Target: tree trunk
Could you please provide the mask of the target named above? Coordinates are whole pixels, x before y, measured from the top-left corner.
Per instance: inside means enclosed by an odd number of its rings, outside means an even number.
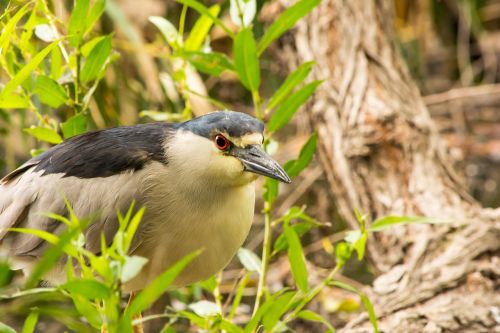
[[[467,194],[460,177],[452,168],[453,163],[446,146],[440,138],[419,93],[394,43],[392,0],[323,0],[319,6],[292,31],[292,38],[283,38],[283,49],[279,56],[293,69],[300,63],[311,60],[317,61],[312,77],[325,80],[307,109],[312,123],[320,134],[319,156],[340,213],[353,228],[358,228],[353,212],[355,208],[367,214],[370,220],[386,215],[421,215],[446,219],[452,222],[444,225],[415,225],[395,228],[375,235],[368,243],[370,259],[379,275],[368,292],[375,306],[382,331],[390,332],[500,332],[500,294],[498,290],[500,279],[500,210],[484,209]],[[345,332],[367,332],[371,330],[365,314],[350,322],[345,328]]]

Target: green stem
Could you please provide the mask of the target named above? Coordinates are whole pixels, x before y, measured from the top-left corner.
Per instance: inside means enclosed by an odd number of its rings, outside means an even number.
[[[263,116],[261,108],[261,99],[258,91],[257,90],[253,90],[255,91],[252,91],[252,96],[254,107],[255,117],[260,120],[263,120]]]
[[[271,253],[272,229],[271,221],[272,221],[271,210],[272,212],[272,207],[270,202],[266,201],[264,204],[265,224],[264,237],[262,254],[261,273],[258,285],[257,293],[255,302],[254,306],[253,315],[255,315],[259,308],[263,297],[267,289],[267,276],[269,265]]]

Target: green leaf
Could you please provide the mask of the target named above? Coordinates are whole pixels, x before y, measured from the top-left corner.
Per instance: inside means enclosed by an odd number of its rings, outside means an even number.
[[[105,299],[111,296],[111,291],[107,286],[100,282],[96,280],[88,279],[75,279],[62,284],[59,288],[63,289],[72,294],[80,295],[90,300],[99,299]]]
[[[123,283],[129,281],[137,275],[148,261],[146,258],[138,256],[126,256],[125,261],[124,267],[123,267],[120,279]]]
[[[42,230],[38,229],[18,228],[9,228],[8,230],[12,232],[16,232],[21,233],[33,235],[38,237],[42,239],[51,244],[57,244],[59,241],[59,237],[49,232]]]
[[[359,230],[356,230],[352,231],[348,231],[344,239],[347,243],[351,244],[352,248],[357,251],[358,257],[359,262],[363,259],[365,251],[368,234],[367,231],[363,232]]]
[[[248,249],[244,248],[240,248],[237,253],[238,258],[243,265],[248,271],[261,273],[261,267],[262,263],[260,259],[255,253]]]
[[[307,277],[308,277],[304,254],[300,240],[296,233],[294,229],[285,224],[284,233],[287,240],[288,246],[288,257],[290,264],[291,269],[295,282],[299,289],[305,293],[308,291],[308,282]]]
[[[258,55],[257,57],[256,44],[251,28],[245,28],[240,31],[236,37],[233,47],[235,62],[235,66],[240,78],[241,83],[250,91],[257,91],[260,85],[260,69]]]
[[[176,0],[176,1],[193,9],[199,13],[199,14],[204,15],[210,18],[213,22],[219,26],[232,38],[234,38],[234,33],[223,24],[222,21],[212,14],[208,8],[197,0]]]
[[[265,201],[266,201],[272,204],[276,199],[278,195],[279,189],[279,183],[278,181],[274,179],[266,178],[264,188],[265,188],[264,197]]]
[[[224,53],[214,52],[207,53],[196,51],[185,51],[175,53],[175,55],[183,58],[190,62],[195,68],[201,72],[214,76],[219,76],[223,71],[228,70],[233,71],[235,70],[234,66]]]
[[[12,92],[29,77],[43,60],[57,45],[57,41],[52,43],[39,52],[8,82],[0,93],[0,105],[2,105]]]
[[[26,282],[25,287],[27,289],[33,288],[38,282],[44,274],[48,272],[55,264],[59,258],[63,253],[65,249],[80,231],[78,228],[74,228],[67,231],[60,235],[59,240],[55,246],[49,248],[44,254],[37,262],[37,264],[31,272]]]
[[[31,333],[35,331],[36,325],[38,321],[39,313],[38,309],[35,308],[31,310],[29,315],[26,319],[23,326],[22,333]]]
[[[201,15],[196,22],[191,30],[190,34],[186,40],[184,49],[187,51],[198,51],[203,44],[212,26],[214,21],[210,17],[206,15]],[[212,5],[208,10],[213,17],[217,17],[221,9],[219,5]]]
[[[436,224],[449,223],[449,221],[444,220],[435,218],[419,216],[387,216],[380,218],[373,222],[368,229],[369,232],[376,232],[385,230],[391,227],[396,225],[415,224]]]
[[[86,34],[91,31],[95,23],[96,23],[103,13],[105,9],[106,4],[106,0],[96,0],[94,4],[90,10],[85,23],[86,28],[85,33]]]
[[[287,78],[273,95],[270,100],[268,106],[267,104],[267,109],[272,109],[278,105],[287,97],[289,93],[304,81],[311,71],[312,67],[315,63],[314,61],[309,61],[311,62],[306,62],[299,66],[294,72],[290,74]]]
[[[315,7],[319,4],[321,0],[301,0],[294,5],[285,10],[273,23],[267,30],[264,35],[261,39],[258,46],[258,54],[260,55],[269,45],[272,41],[280,37],[284,33],[290,29],[299,19],[306,15]]]
[[[180,45],[182,45],[182,40],[177,30],[173,24],[169,21],[163,17],[155,16],[150,16],[149,21],[155,25],[160,31],[163,35],[165,39],[168,43],[174,50],[179,48]]]
[[[33,136],[39,140],[48,142],[53,144],[57,144],[62,142],[63,141],[59,134],[53,130],[48,128],[42,127],[31,127],[33,128],[28,128],[23,130]]]
[[[268,124],[268,131],[272,133],[286,125],[301,105],[305,103],[314,93],[316,89],[322,82],[321,80],[316,80],[304,86],[300,89],[287,98],[273,114]]]
[[[87,57],[88,57],[90,53],[97,43],[107,37],[105,36],[98,36],[94,38],[82,45],[81,50],[81,52],[82,56]]]
[[[284,313],[290,310],[289,306],[293,298],[297,293],[293,291],[288,291],[276,299],[274,301],[269,308],[264,314],[262,318],[262,322],[265,328],[264,332],[269,332],[273,331],[273,328],[277,325],[279,320]]]
[[[302,310],[302,311],[298,313],[297,317],[305,320],[322,323],[323,324],[328,328],[327,332],[331,333],[335,332],[335,328],[324,318],[320,315],[310,310]]]
[[[10,265],[6,262],[0,261],[0,290],[11,282],[14,276],[15,272],[11,270]]]
[[[54,80],[47,76],[39,75],[37,78],[34,93],[37,94],[41,102],[54,108],[57,108],[68,101],[69,98],[66,92],[62,86]]]
[[[375,333],[379,333],[378,325],[377,320],[376,313],[375,313],[373,305],[367,296],[363,293],[362,293],[355,288],[350,285],[347,284],[339,281],[332,281],[328,284],[350,291],[359,295],[364,306],[368,313],[369,317],[371,323]]]
[[[316,151],[317,141],[318,135],[315,131],[301,149],[298,159],[289,164],[290,165],[285,165],[285,169],[287,173],[290,177],[295,177],[301,172],[309,165],[313,158]]]
[[[83,35],[86,30],[86,22],[89,5],[89,0],[75,0],[73,9],[69,20],[68,27],[69,41],[71,46],[77,46],[81,44],[83,39]]]
[[[0,333],[17,333],[13,328],[1,322],[0,323]]]
[[[21,109],[28,108],[29,106],[29,101],[28,97],[19,95],[15,93],[11,93],[1,97],[0,98],[0,109],[17,109],[17,108]],[[0,91],[0,96],[4,95],[3,94],[2,95]]]
[[[61,127],[64,138],[67,139],[69,138],[86,132],[87,126],[87,116],[82,113],[75,115],[71,117],[66,121],[62,123],[61,122]]]
[[[173,265],[167,270],[158,276],[147,286],[140,292],[132,302],[129,307],[127,307],[119,325],[118,332],[130,333],[132,329],[130,324],[132,316],[142,311],[152,305],[176,279],[176,278],[182,271],[194,258],[198,256],[201,251],[196,251],[184,257]]]
[[[89,55],[82,69],[81,74],[81,78],[82,82],[87,82],[96,79],[101,73],[104,68],[109,56],[111,52],[112,44],[111,40],[111,36],[108,35],[97,43],[92,50]]]
[[[51,74],[50,74],[52,79],[56,80],[60,78],[64,70],[62,63],[62,55],[60,49],[57,47],[52,50],[51,55]]]
[[[28,7],[33,3],[29,2],[22,7],[18,10],[14,16],[8,19],[5,25],[2,29],[0,36],[0,55],[5,54],[7,51],[9,42],[15,32],[16,26],[20,19],[28,12]]]
[[[284,234],[280,234],[276,240],[274,244],[273,251],[273,255],[277,254],[277,253],[288,249],[288,242]],[[311,223],[307,223],[301,222],[303,223],[297,223],[291,226],[299,237],[304,234],[311,229],[313,225]]]
[[[102,323],[102,319],[95,305],[89,299],[85,297],[80,294],[72,294],[71,297],[79,314],[81,314],[85,319],[87,321],[95,328],[101,328]]]
[[[220,311],[219,308],[216,303],[210,301],[204,300],[203,300],[193,303],[188,306],[191,310],[199,316],[204,318],[217,315]]]

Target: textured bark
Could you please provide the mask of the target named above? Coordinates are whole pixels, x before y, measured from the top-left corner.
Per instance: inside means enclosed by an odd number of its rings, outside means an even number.
[[[283,47],[277,56],[292,70],[300,63],[311,60],[318,62],[312,74],[314,79],[325,79],[307,110],[312,123],[320,135],[319,156],[340,213],[353,228],[358,228],[353,212],[354,207],[367,214],[371,220],[386,215],[422,215],[447,219],[452,223],[444,225],[418,225],[399,227],[375,235],[368,243],[370,259],[377,271],[378,277],[368,292],[374,302],[382,330],[388,332],[500,332],[499,319],[500,295],[498,291],[500,271],[500,210],[484,209],[467,194],[460,177],[452,168],[453,162],[431,119],[418,90],[412,80],[394,42],[392,0],[323,0],[317,9],[300,22],[290,35],[283,38]],[[372,331],[364,314],[352,321],[343,329],[347,332],[365,332]]]

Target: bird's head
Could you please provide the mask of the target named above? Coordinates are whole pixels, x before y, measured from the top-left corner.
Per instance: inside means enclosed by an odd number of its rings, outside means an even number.
[[[220,184],[229,185],[241,185],[251,182],[259,175],[270,177],[288,183],[292,181],[280,165],[269,156],[262,148],[264,138],[263,134],[264,126],[262,122],[246,114],[232,111],[219,111],[210,113],[180,124],[167,148],[170,162],[174,163],[178,166],[177,170],[192,177],[197,176],[212,179]]]

